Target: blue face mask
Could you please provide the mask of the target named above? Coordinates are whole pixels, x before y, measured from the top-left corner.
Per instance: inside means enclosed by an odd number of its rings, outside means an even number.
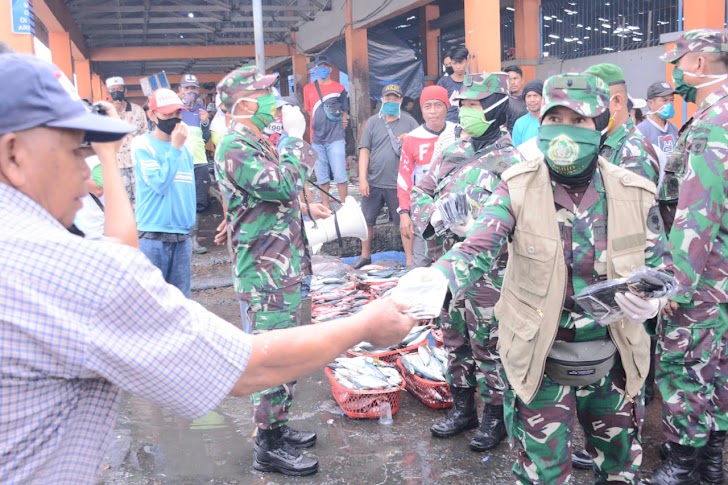
[[[315,69],[315,73],[318,79],[327,79],[331,72],[331,68],[324,66],[317,66]]]
[[[401,108],[399,102],[394,102],[388,101],[390,102],[383,102],[381,109],[381,113],[385,115],[399,117]]]
[[[674,107],[672,103],[668,103],[663,106],[657,113],[660,118],[664,120],[667,120],[671,118],[675,115],[675,112]]]

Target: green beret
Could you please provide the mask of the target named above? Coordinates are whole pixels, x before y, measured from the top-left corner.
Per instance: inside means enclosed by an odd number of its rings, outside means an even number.
[[[616,65],[608,63],[603,63],[601,64],[593,65],[583,72],[597,77],[601,79],[609,86],[620,84],[625,84],[624,74],[621,68]]]

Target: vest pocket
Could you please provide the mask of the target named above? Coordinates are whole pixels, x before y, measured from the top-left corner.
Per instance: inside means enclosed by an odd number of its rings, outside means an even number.
[[[499,348],[509,379],[515,382],[524,383],[530,367],[535,343],[533,341],[540,329],[542,318],[535,309],[521,299],[508,289],[504,288],[499,301],[495,307],[495,314],[498,320]]]
[[[620,252],[613,255],[610,257],[616,275],[620,277],[630,277],[639,267],[644,266],[645,258],[644,253],[645,249],[643,245]]]
[[[511,247],[516,256],[509,259],[509,264],[513,265],[514,282],[522,289],[534,295],[542,297],[546,296],[553,271],[556,252],[559,248],[559,241],[548,237],[516,229]]]

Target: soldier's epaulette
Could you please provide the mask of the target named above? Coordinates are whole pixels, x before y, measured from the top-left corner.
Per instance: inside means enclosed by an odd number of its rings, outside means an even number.
[[[636,187],[641,188],[655,195],[657,191],[655,184],[650,180],[626,169],[612,164],[602,157],[599,157],[599,163],[600,171],[603,177],[617,178],[624,187]]]
[[[537,171],[541,163],[543,163],[543,154],[541,156],[513,165],[501,175],[501,180],[507,181],[517,176],[525,173]]]

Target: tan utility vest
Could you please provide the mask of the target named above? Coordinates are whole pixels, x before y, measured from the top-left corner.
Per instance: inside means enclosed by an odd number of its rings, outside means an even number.
[[[500,299],[494,309],[499,322],[499,349],[504,368],[511,385],[521,400],[529,404],[542,383],[546,359],[555,339],[567,290],[567,273],[548,167],[542,157],[513,167],[501,175],[508,187],[516,225],[508,250],[509,258]],[[606,159],[599,157],[598,164],[604,183],[607,201],[607,227],[608,237],[607,260],[607,277],[611,279],[630,275],[634,269],[644,265],[648,212],[654,203],[656,188],[651,181],[609,163]],[[629,399],[638,394],[643,386],[649,367],[650,340],[642,324],[624,319],[609,326],[609,333],[619,352],[627,380],[626,391]]]

